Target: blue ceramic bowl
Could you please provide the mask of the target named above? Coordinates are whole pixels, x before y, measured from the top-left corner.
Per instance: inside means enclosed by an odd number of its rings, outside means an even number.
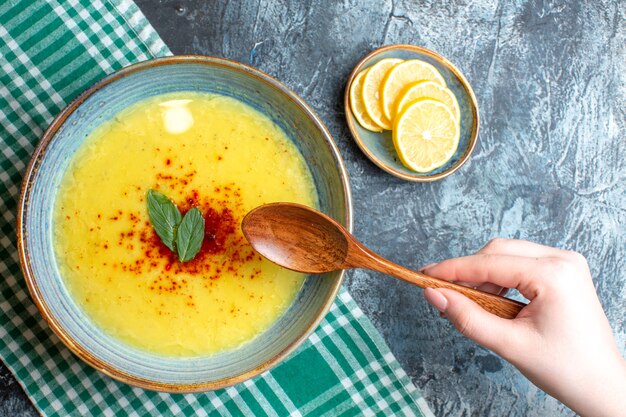
[[[250,105],[268,116],[278,124],[294,142],[308,163],[317,188],[321,210],[351,229],[351,204],[348,180],[342,159],[332,138],[322,122],[303,101],[283,85],[267,75],[241,64],[217,58],[194,56],[176,56],[139,63],[109,76],[87,90],[62,111],[45,133],[27,169],[23,184],[18,216],[18,241],[21,266],[31,294],[41,313],[61,340],[78,356],[97,369],[121,381],[148,389],[171,392],[188,392],[212,390],[235,384],[250,378],[278,364],[297,348],[317,326],[332,304],[343,280],[343,271],[307,278],[294,303],[267,331],[237,349],[205,357],[177,358],[154,355],[131,347],[106,334],[92,323],[71,297],[59,272],[53,248],[52,219],[56,191],[72,157],[90,132],[133,103],[151,96],[178,91],[210,92],[231,96]]]
[[[418,182],[429,182],[441,179],[455,172],[464,164],[471,154],[476,144],[479,130],[479,115],[477,101],[470,85],[463,75],[455,66],[442,56],[432,51],[418,46],[397,44],[383,47],[373,51],[360,61],[351,74],[347,83],[344,101],[346,118],[351,132],[357,144],[369,159],[382,169],[395,176],[406,180]],[[361,127],[352,112],[349,100],[349,93],[352,82],[358,73],[385,58],[420,59],[433,65],[441,74],[445,80],[448,88],[454,93],[458,101],[461,115],[460,126],[461,130],[458,149],[451,159],[442,166],[428,173],[420,173],[412,171],[404,166],[397,155],[390,131],[372,132]]]

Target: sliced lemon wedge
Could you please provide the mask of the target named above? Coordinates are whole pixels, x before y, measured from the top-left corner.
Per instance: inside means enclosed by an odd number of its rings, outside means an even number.
[[[391,129],[392,125],[391,120],[385,116],[382,107],[380,94],[382,81],[389,70],[398,64],[402,63],[404,60],[393,58],[386,58],[371,66],[365,75],[363,85],[362,95],[367,115],[372,119],[375,124],[387,130]]]
[[[369,68],[358,73],[352,82],[350,88],[349,99],[352,112],[360,125],[366,129],[375,132],[380,132],[384,129],[375,123],[367,113],[365,108],[365,104],[363,98],[363,80]]]
[[[395,110],[394,114],[400,114],[409,103],[421,98],[430,98],[441,102],[449,107],[452,111],[457,121],[460,121],[460,109],[456,98],[453,92],[449,89],[433,81],[423,81],[421,82],[411,83],[404,89],[394,105]]]
[[[396,118],[393,131],[393,140],[395,148],[403,164],[411,170],[422,173],[429,172],[445,164],[456,152],[459,142],[460,129],[453,113],[446,105],[438,101],[430,99],[419,99],[408,104]]]
[[[393,111],[395,110],[394,105],[404,89],[408,84],[421,81],[432,81],[445,87],[446,85],[444,78],[434,66],[426,62],[415,59],[405,61],[395,66],[387,72],[380,86],[380,93],[383,115],[388,120],[393,120],[394,116]]]

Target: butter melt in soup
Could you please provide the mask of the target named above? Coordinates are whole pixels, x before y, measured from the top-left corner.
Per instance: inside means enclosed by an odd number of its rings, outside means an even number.
[[[277,267],[254,252],[242,235],[240,224],[244,215],[258,205],[278,201],[288,201],[317,206],[317,196],[311,175],[301,154],[280,128],[264,115],[241,102],[225,96],[194,93],[175,93],[147,99],[123,111],[92,133],[79,148],[63,178],[56,200],[54,214],[54,238],[58,265],[70,293],[91,320],[105,332],[132,346],[158,354],[177,356],[205,355],[237,347],[267,329],[293,301],[304,280],[303,275]],[[205,236],[203,246],[194,260],[183,263],[160,241],[149,222],[145,193],[150,189],[156,189],[172,199],[183,213],[193,207],[199,207],[205,219]]]

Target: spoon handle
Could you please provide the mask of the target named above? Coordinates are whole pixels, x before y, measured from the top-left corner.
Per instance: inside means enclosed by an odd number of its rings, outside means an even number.
[[[514,319],[520,311],[526,304],[504,297],[457,284],[410,270],[391,262],[366,249],[370,262],[363,266],[398,278],[422,288],[444,288],[454,290],[464,295],[475,302],[487,311],[506,319]]]
[[[411,271],[413,275],[409,278],[398,277],[408,282],[410,282],[423,288],[445,288],[454,290],[464,295],[475,302],[487,311],[506,319],[512,319],[516,317],[521,310],[527,305],[521,302],[497,295],[457,284],[419,273]]]

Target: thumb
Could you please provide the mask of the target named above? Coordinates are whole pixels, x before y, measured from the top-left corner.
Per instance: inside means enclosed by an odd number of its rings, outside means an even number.
[[[438,289],[426,288],[423,294],[429,303],[446,315],[460,333],[481,345],[499,354],[505,343],[510,343],[515,330],[515,323],[511,320],[504,319],[487,312],[474,302],[463,295],[453,290],[440,288]]]

